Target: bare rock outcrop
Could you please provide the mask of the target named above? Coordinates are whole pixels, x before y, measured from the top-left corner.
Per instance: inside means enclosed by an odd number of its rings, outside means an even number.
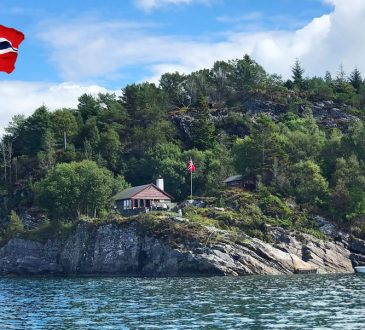
[[[280,228],[270,228],[272,243],[267,243],[255,238],[247,238],[239,242],[229,242],[225,239],[208,245],[203,242],[172,244],[143,230],[139,222],[131,221],[125,223],[114,223],[98,225],[87,223],[80,224],[66,240],[49,240],[43,243],[19,238],[12,239],[0,249],[0,275],[39,275],[43,274],[66,275],[110,275],[133,276],[199,276],[269,274],[276,275],[293,273],[297,270],[316,270],[320,273],[353,273],[353,266],[365,261],[365,242],[357,239],[346,244],[332,240],[325,241],[303,233],[292,233]]]

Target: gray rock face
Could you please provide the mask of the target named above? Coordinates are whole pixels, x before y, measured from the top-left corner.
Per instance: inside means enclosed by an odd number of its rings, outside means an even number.
[[[45,244],[33,241],[20,239],[16,238],[9,241],[4,247],[0,249],[0,274],[16,274],[20,275],[25,274],[33,274],[37,275],[48,274],[56,274],[62,272],[62,268],[57,261],[57,258],[60,248],[59,242],[53,242],[49,241]]]
[[[252,94],[244,99],[241,105],[232,107],[228,110],[223,104],[215,104],[213,108],[210,112],[210,118],[218,127],[222,126],[224,119],[228,117],[230,112],[241,116],[244,114],[254,118],[263,113],[269,115],[274,121],[278,121],[281,115],[289,111],[289,104],[285,102],[281,103],[272,100],[266,95],[258,95]],[[359,118],[349,113],[349,106],[342,103],[336,103],[330,100],[316,101],[304,103],[298,106],[299,115],[303,113],[307,107],[311,110],[316,121],[322,126],[328,128],[337,128],[341,130],[345,130],[351,122],[359,120]],[[170,119],[177,128],[181,136],[189,140],[191,137],[191,130],[196,114],[196,110],[188,113],[179,113],[171,115]],[[243,137],[249,133],[244,127],[230,123],[228,127],[223,125],[222,129],[228,135],[234,135]]]
[[[309,235],[292,233],[280,228],[270,229],[273,243],[269,244],[257,239],[248,238],[240,243],[232,243],[218,242],[210,246],[200,243],[189,246],[182,244],[174,248],[169,244],[144,232],[136,221],[123,224],[115,224],[95,225],[86,223],[79,225],[66,241],[49,240],[45,243],[15,238],[0,249],[0,275],[39,275],[43,274],[66,275],[112,275],[135,276],[185,276],[190,275],[211,276],[215,275],[290,274],[299,269],[304,270],[317,269],[319,273],[348,273],[353,272],[352,264],[357,265],[365,261],[365,242],[360,240],[353,241],[357,251],[350,251],[340,242],[319,240]]]
[[[18,275],[29,274],[58,274],[79,275],[94,274],[140,276],[170,276],[203,274],[222,275],[221,271],[205,260],[197,260],[190,251],[182,251],[176,250],[157,239],[143,234],[136,223],[125,225],[110,224],[99,226],[87,224],[79,225],[74,233],[64,242],[49,240],[46,244],[17,238],[10,241],[0,251],[0,275],[14,274]]]

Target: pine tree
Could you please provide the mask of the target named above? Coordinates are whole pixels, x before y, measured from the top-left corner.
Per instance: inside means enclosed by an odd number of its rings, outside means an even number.
[[[337,85],[342,85],[346,83],[346,73],[345,73],[343,65],[341,64],[339,68],[339,70],[336,76],[336,80],[335,80]]]
[[[213,123],[209,117],[209,109],[207,101],[205,97],[200,96],[199,101],[199,110],[197,114],[193,123],[192,130],[192,140],[193,146],[200,150],[206,150],[211,148],[214,146],[215,140],[214,134],[215,128]]]
[[[330,85],[334,82],[333,81],[331,73],[328,71],[326,71],[325,74],[324,79],[327,84]]]
[[[360,88],[363,83],[363,82],[360,71],[356,68],[352,72],[349,77],[349,81],[351,84],[356,90],[358,92]]]
[[[56,153],[55,148],[55,143],[54,136],[51,130],[47,130],[44,134],[42,141],[42,150],[36,154],[39,162],[39,165],[41,169],[47,171],[54,166],[55,162]]]
[[[298,59],[296,59],[296,60],[292,68],[291,67],[292,73],[292,78],[295,86],[296,86],[301,89],[302,88],[303,88],[304,79],[303,76],[305,70],[302,67]]]

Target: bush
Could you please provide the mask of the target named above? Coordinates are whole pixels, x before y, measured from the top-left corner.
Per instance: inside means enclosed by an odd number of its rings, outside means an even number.
[[[35,229],[26,231],[21,235],[26,239],[28,239],[44,243],[49,239],[57,239],[64,240],[68,238],[70,234],[75,230],[76,224],[69,222],[60,222],[52,223],[46,220],[41,226]]]
[[[7,225],[0,238],[0,246],[4,245],[6,242],[20,234],[24,232],[24,225],[19,217],[16,212],[12,210],[9,215],[9,221]]]
[[[276,218],[287,219],[292,215],[292,211],[286,203],[282,201],[279,197],[271,194],[271,193],[267,191],[265,192],[260,194],[259,206],[264,214],[268,216]]]
[[[85,160],[81,162],[62,163],[57,165],[49,171],[46,177],[35,185],[35,188],[40,205],[45,208],[53,219],[74,219],[79,218],[81,214],[93,216],[110,206],[110,200],[115,183],[111,172],[104,168],[100,168],[95,162]]]
[[[7,239],[10,239],[23,232],[24,232],[24,225],[19,217],[16,212],[12,210],[10,213],[9,218],[9,222],[5,230],[4,235]]]

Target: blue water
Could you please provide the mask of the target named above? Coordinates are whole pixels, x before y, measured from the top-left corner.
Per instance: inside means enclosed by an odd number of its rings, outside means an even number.
[[[365,329],[365,276],[348,275],[344,276],[335,276],[301,275],[295,276],[224,278],[181,278],[159,279],[121,278],[0,278],[0,329],[164,329]]]

